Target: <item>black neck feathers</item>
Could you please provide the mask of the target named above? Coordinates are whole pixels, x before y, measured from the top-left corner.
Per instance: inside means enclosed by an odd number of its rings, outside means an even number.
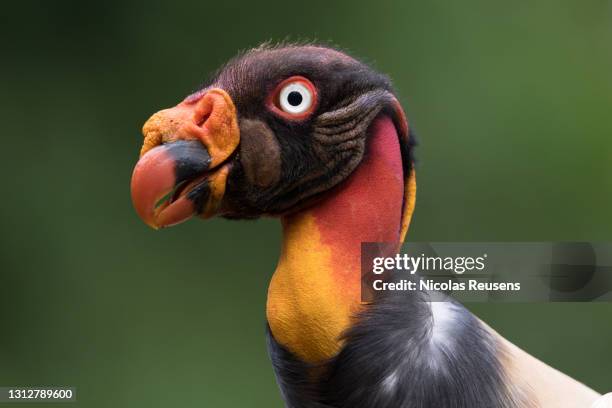
[[[269,333],[269,348],[279,384],[288,407],[295,408],[352,407],[381,408],[521,408],[530,406],[524,399],[511,393],[501,360],[504,350],[491,333],[466,309],[456,301],[430,302],[427,294],[415,292],[412,296],[402,292],[379,298],[356,317],[356,322],[344,335],[345,345],[336,357],[316,367],[301,362],[277,344]]]

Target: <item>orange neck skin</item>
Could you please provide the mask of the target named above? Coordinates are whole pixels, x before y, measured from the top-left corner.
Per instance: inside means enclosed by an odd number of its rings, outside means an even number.
[[[362,306],[360,300],[361,292],[360,251],[362,242],[399,242],[404,192],[404,178],[398,136],[392,121],[386,116],[381,116],[371,126],[368,146],[363,161],[351,176],[337,188],[335,192],[314,207],[282,219],[283,231],[282,249],[279,261],[268,290],[267,319],[275,340],[305,362],[316,363],[334,356],[342,346],[341,335],[351,324],[351,319]]]

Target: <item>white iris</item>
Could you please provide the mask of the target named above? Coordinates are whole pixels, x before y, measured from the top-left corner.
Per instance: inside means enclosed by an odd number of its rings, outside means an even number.
[[[294,82],[286,85],[281,91],[279,97],[279,103],[282,110],[291,114],[300,114],[306,112],[311,107],[313,100],[313,96],[311,90],[306,86],[300,82]]]

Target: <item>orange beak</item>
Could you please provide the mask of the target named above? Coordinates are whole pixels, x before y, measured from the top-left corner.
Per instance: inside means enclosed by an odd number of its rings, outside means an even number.
[[[240,135],[235,107],[231,98],[225,91],[216,88],[207,91],[198,99],[189,98],[176,106],[156,113],[143,125],[144,143],[140,153],[140,159],[134,168],[131,184],[132,200],[136,211],[146,224],[156,229],[177,224],[197,215],[208,218],[216,214],[223,198],[227,178],[231,165],[228,160],[239,144]]]

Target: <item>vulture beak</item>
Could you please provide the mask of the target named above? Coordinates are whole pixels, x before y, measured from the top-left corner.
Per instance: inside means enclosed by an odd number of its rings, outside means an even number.
[[[140,158],[134,169],[131,182],[131,196],[136,211],[146,224],[156,229],[178,224],[196,215],[208,218],[216,214],[224,194],[227,177],[231,164],[228,160],[238,146],[240,135],[235,107],[231,98],[225,91],[216,88],[207,91],[197,98],[191,97],[172,108],[160,111],[152,116],[143,127],[144,143],[140,154]]]

